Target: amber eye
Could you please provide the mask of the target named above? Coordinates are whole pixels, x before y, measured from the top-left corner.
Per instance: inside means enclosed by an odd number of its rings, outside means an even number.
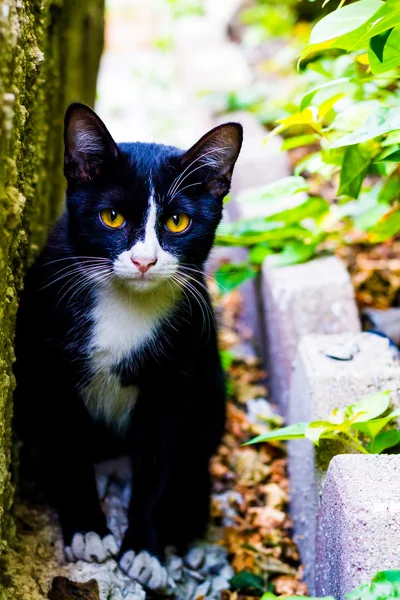
[[[103,223],[108,227],[115,229],[122,228],[126,222],[122,214],[118,212],[113,209],[107,209],[100,212],[100,218]]]
[[[176,233],[180,233],[186,230],[189,226],[191,222],[190,218],[187,214],[183,213],[178,213],[171,216],[166,220],[165,227],[171,232]]]

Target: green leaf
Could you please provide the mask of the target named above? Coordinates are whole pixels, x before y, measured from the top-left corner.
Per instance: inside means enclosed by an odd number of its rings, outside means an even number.
[[[261,218],[253,218],[251,219],[241,219],[232,223],[223,223],[218,227],[216,239],[216,243],[221,245],[250,247],[263,242],[269,242],[271,247],[280,249],[284,247],[289,240],[296,239],[304,239],[310,237],[310,231],[307,229],[298,225],[284,226],[282,222],[267,221]]]
[[[338,426],[335,424],[328,421],[315,421],[310,423],[306,429],[305,433],[305,437],[311,441],[316,445],[319,445],[319,441],[322,435],[337,430]]]
[[[267,222],[271,220],[282,222],[287,226],[295,223],[299,223],[305,219],[312,218],[316,219],[321,217],[329,211],[330,205],[326,200],[320,197],[310,197],[298,205],[287,210],[277,213],[266,219]]]
[[[245,570],[243,570],[236,574],[230,581],[230,586],[233,591],[238,590],[252,590],[257,591],[261,593],[264,591],[264,580],[262,576],[253,573]]]
[[[306,244],[302,242],[297,242],[293,241],[287,243],[282,252],[266,257],[266,264],[270,267],[282,267],[305,262],[313,257],[315,253],[317,244],[314,243]]]
[[[320,122],[318,120],[318,108],[311,106],[303,110],[293,114],[283,119],[278,120],[279,125],[267,135],[266,142],[269,138],[282,132],[293,126],[306,126],[310,127],[319,133],[322,127]]]
[[[400,108],[389,108],[382,106],[377,111],[372,113],[364,123],[357,129],[354,132],[344,136],[335,141],[331,146],[331,148],[336,148],[356,144],[367,141],[395,130],[400,129]]]
[[[220,266],[216,272],[215,278],[222,293],[226,293],[232,291],[246,281],[255,277],[256,271],[246,263],[236,264],[229,263]]]
[[[300,110],[303,110],[309,106],[317,92],[324,89],[348,83],[352,80],[349,76],[336,79],[332,80],[323,83],[309,90],[303,97],[300,104]]]
[[[300,192],[304,192],[309,189],[309,185],[303,177],[299,176],[290,176],[274,181],[264,186],[261,186],[239,194],[235,201],[245,204],[259,202],[275,202],[279,199],[294,196]]]
[[[367,231],[377,223],[387,211],[389,207],[387,204],[382,203],[378,203],[377,205],[372,207],[368,210],[354,218],[354,228],[361,231]]]
[[[381,104],[375,100],[365,100],[357,102],[351,104],[346,108],[337,114],[329,129],[331,131],[341,133],[352,133],[354,132],[364,125],[370,115],[376,113],[381,108]]]
[[[386,450],[395,446],[400,442],[400,431],[394,430],[383,432],[376,436],[374,447],[374,453],[380,454]]]
[[[287,150],[311,144],[318,138],[315,134],[303,134],[305,135],[300,135],[292,137],[286,138],[283,143],[281,147],[281,151]]]
[[[395,144],[395,145],[384,148],[384,149],[374,160],[374,162],[384,161],[383,160],[395,162],[400,162],[400,144]]]
[[[346,408],[346,418],[351,419],[353,423],[363,423],[375,419],[384,413],[388,409],[390,402],[390,394],[389,390],[384,392],[380,392],[363,397],[360,401]]]
[[[387,212],[375,226],[370,228],[368,231],[370,239],[373,243],[383,242],[393,237],[399,233],[400,229],[400,211],[398,206],[397,206]]]
[[[396,175],[383,182],[383,185],[379,193],[378,199],[380,203],[389,203],[393,201],[396,196],[398,197],[400,186],[400,177]]]
[[[308,425],[307,423],[296,423],[298,424],[291,425],[262,434],[254,438],[245,444],[243,445],[249,445],[261,442],[270,441],[286,440],[295,439],[305,439],[305,432]]]
[[[260,243],[251,248],[249,254],[249,259],[252,264],[260,265],[268,255],[273,254],[273,251],[270,246],[266,243]]]
[[[375,14],[382,4],[376,0],[362,0],[350,5],[345,6],[334,11],[319,21],[315,26],[311,32],[309,44],[320,44],[345,35],[357,29],[365,22]]]
[[[400,24],[400,5],[398,0],[386,0],[386,2],[381,5],[377,12],[370,17],[366,22],[349,36],[345,43],[345,49],[350,50],[355,50],[364,49],[370,39],[385,32],[389,29],[396,27]]]
[[[374,74],[381,74],[397,67],[400,65],[400,25],[394,28],[371,38],[368,50],[368,57],[371,70]]]
[[[351,592],[345,595],[346,600],[393,600],[399,597],[400,589],[400,570],[380,571],[370,582],[363,584]]]
[[[384,147],[389,146],[400,143],[400,130],[396,130],[391,132],[386,136],[386,138],[381,142],[381,146]]]
[[[220,353],[220,358],[222,366],[224,371],[228,370],[232,364],[235,358],[235,355],[231,352],[227,350],[220,350],[219,355]]]
[[[396,409],[398,410],[393,411],[387,416],[379,419],[375,419],[364,422],[356,422],[351,426],[355,429],[362,432],[373,439],[375,438],[386,425],[397,416],[400,416],[400,409]]]
[[[338,196],[343,195],[347,195],[354,198],[358,197],[360,191],[369,166],[371,162],[371,158],[370,154],[360,148],[360,146],[350,146],[346,148],[343,159],[343,164],[340,175],[340,182],[338,192]]]

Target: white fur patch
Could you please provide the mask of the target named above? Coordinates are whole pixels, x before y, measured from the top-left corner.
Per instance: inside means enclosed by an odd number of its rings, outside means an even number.
[[[179,296],[179,290],[175,284],[167,279],[176,270],[178,262],[176,258],[163,250],[158,242],[155,230],[156,216],[156,205],[151,197],[145,231],[145,238],[130,249],[121,253],[114,263],[114,271],[118,280],[97,287],[95,305],[92,311],[93,331],[88,351],[92,375],[91,382],[80,390],[89,412],[96,418],[104,419],[107,423],[123,430],[128,423],[139,393],[136,386],[122,387],[119,378],[112,370],[122,361],[129,358],[133,351],[139,351],[147,344],[151,344],[155,334],[162,320],[171,314],[176,300]],[[135,257],[158,261],[145,274],[141,273],[131,260]]]
[[[170,290],[158,289],[151,294],[130,294],[112,286],[98,289],[95,307],[92,312],[94,326],[89,351],[91,369],[94,375],[89,384],[82,389],[81,393],[88,409],[95,418],[102,418],[108,423],[122,429],[126,426],[138,396],[137,386],[122,387],[119,378],[113,371],[113,367],[129,357],[132,351],[139,350],[146,344],[151,343],[161,321],[171,313],[174,303],[173,295]]]

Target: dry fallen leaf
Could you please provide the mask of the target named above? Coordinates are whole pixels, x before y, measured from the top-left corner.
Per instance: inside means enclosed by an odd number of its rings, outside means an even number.
[[[223,495],[212,499],[212,517],[216,526],[226,523],[223,532],[223,543],[231,559],[231,564],[236,573],[246,570],[256,575],[264,575],[276,592],[275,580],[282,589],[295,589],[300,594],[305,593],[306,586],[300,582],[301,569],[296,545],[290,537],[291,520],[285,511],[288,503],[288,486],[286,453],[283,443],[261,444],[244,448],[242,444],[253,436],[254,424],[250,423],[246,413],[246,402],[259,396],[268,397],[264,384],[266,375],[259,367],[257,361],[249,359],[242,353],[242,359],[236,358],[229,368],[229,375],[233,390],[227,409],[226,434],[211,464],[214,493]],[[234,299],[224,296],[219,306],[219,314],[224,323],[221,332],[221,348],[229,348],[235,356],[235,344],[239,348],[244,339],[243,331],[235,330],[240,303],[236,293]],[[243,594],[227,591],[222,594],[222,600],[244,600]],[[280,417],[276,415],[277,423]]]
[[[299,595],[302,596],[306,596],[308,592],[306,584],[299,581],[294,576],[286,575],[282,575],[274,579],[275,592],[280,595],[289,596]]]

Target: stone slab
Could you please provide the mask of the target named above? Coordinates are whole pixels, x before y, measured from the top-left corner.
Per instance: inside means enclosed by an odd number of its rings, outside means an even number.
[[[400,405],[400,367],[392,352],[387,339],[373,334],[360,333],[356,334],[324,335],[308,335],[301,339],[294,365],[291,388],[288,416],[289,423],[308,422],[315,420],[324,420],[334,408],[347,406],[359,400],[362,396],[378,391],[391,390],[393,404]],[[289,457],[289,471],[291,486],[291,509],[296,537],[305,569],[305,577],[311,593],[315,593],[315,545],[316,523],[320,494],[324,477],[330,461],[335,454],[349,452],[348,446],[339,447],[335,442],[326,442],[318,448],[307,440],[291,440],[288,445]],[[353,360],[338,360],[328,357],[325,353],[332,353],[332,349],[345,348],[353,348]]]
[[[341,455],[334,458],[331,463],[325,480],[318,520],[316,572],[316,592],[318,596],[332,595],[339,600],[344,599],[344,595],[361,584],[370,580],[378,571],[390,569],[399,569],[400,563],[400,455],[365,456],[361,455]]]
[[[264,312],[266,348],[270,381],[270,389],[272,397],[286,417],[292,366],[300,336],[313,333],[323,333],[330,334],[347,332],[356,333],[360,331],[360,323],[351,280],[343,264],[335,257],[327,257],[314,260],[304,264],[277,268],[270,268],[265,264],[262,271],[262,295]]]

